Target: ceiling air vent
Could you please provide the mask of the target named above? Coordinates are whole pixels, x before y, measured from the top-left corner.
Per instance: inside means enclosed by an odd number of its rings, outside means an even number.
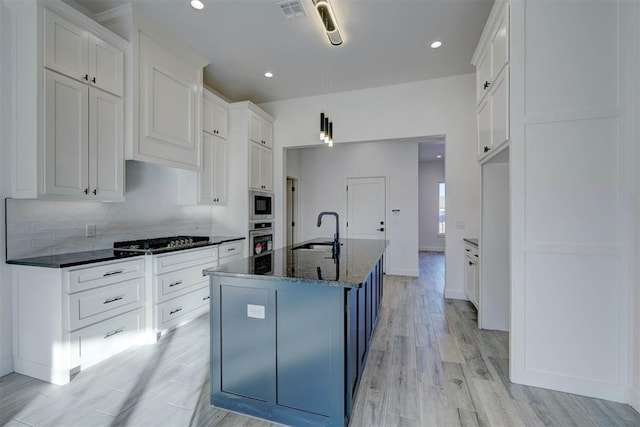
[[[277,3],[286,19],[297,19],[302,18],[307,16],[306,10],[300,0],[291,0]]]

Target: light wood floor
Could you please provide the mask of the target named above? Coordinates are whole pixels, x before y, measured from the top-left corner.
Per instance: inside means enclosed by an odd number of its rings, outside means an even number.
[[[421,278],[415,279],[393,276],[386,276],[383,306],[355,407],[351,426],[593,426],[640,426],[640,415],[627,405],[514,384],[508,382],[508,333],[477,330],[476,311],[468,302],[443,299],[444,257],[440,253],[422,252],[420,256]],[[135,349],[82,372],[68,385],[60,388],[16,373],[0,378],[0,423],[12,426],[100,426],[118,425],[183,426],[269,426],[273,424],[214,408],[209,406],[208,315],[163,337],[158,344]]]

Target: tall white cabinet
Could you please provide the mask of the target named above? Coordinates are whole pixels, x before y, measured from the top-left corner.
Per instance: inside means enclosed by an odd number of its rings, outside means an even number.
[[[199,204],[222,205],[226,204],[228,196],[229,148],[230,139],[228,133],[229,126],[228,113],[228,104],[210,91],[205,88],[203,103],[202,154],[202,163],[200,172],[180,171],[179,198],[179,204]]]
[[[248,134],[249,144],[249,187],[253,189],[268,191],[273,191],[273,119],[261,110],[254,108],[250,105]]]
[[[16,107],[13,112],[12,123],[14,128],[12,144],[15,163],[12,194],[16,198],[58,198],[78,200],[111,201],[123,200],[124,191],[124,159],[123,155],[124,123],[123,99],[124,87],[124,72],[123,57],[128,43],[62,2],[49,2],[46,9],[34,2],[17,2],[10,5],[14,25],[11,30],[11,42],[15,47],[16,71],[13,77],[13,99]]]

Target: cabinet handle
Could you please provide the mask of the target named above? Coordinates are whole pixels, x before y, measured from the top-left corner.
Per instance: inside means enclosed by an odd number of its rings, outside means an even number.
[[[182,311],[182,307],[178,308],[169,312],[169,315],[172,315],[180,311]]]
[[[231,247],[233,248],[228,248],[227,251],[233,251],[237,249],[235,248]]]
[[[380,232],[384,231],[384,228],[378,228],[377,231],[382,231]]]
[[[485,146],[484,149],[484,153],[486,153],[491,150],[490,149],[488,146]]]
[[[468,263],[471,267],[473,264],[470,260]]]
[[[94,189],[92,193],[95,195],[97,195],[97,189]]]
[[[94,83],[96,83],[96,79],[94,76],[92,79],[92,83],[96,84]]]
[[[485,90],[489,87],[491,83],[487,81],[486,80],[483,86],[483,87]]]
[[[472,250],[468,249],[464,249],[467,251],[465,252],[469,252]]]
[[[88,195],[89,189],[87,188],[85,188],[84,193]]]
[[[181,280],[179,281],[174,282],[170,284],[169,283],[169,287],[171,287],[179,285],[183,283]]]
[[[108,333],[104,336],[105,339],[122,332],[124,331],[124,328],[120,328]]]
[[[209,297],[211,296],[206,296],[201,299],[204,301],[205,301],[211,298]]]
[[[103,303],[104,304],[106,304],[118,301],[123,299],[124,297],[124,295],[121,295],[119,296],[105,300]]]
[[[122,269],[118,270],[116,270],[108,272],[103,274],[103,278],[104,277],[110,276],[123,273],[124,270]]]
[[[87,75],[89,74],[85,74],[83,78],[85,81],[88,81],[89,76]]]

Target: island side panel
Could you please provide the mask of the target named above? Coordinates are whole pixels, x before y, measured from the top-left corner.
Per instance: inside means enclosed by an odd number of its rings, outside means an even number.
[[[300,285],[291,289],[281,288],[276,291],[277,313],[277,404],[337,419],[344,417],[345,351],[345,310],[344,289],[340,288],[314,285]]]
[[[261,286],[259,281],[251,281],[244,286],[228,285],[222,284],[220,292],[221,316],[221,363],[223,368],[221,380],[222,391],[269,402],[276,402],[276,372],[274,368],[276,364],[276,307],[274,291]]]

